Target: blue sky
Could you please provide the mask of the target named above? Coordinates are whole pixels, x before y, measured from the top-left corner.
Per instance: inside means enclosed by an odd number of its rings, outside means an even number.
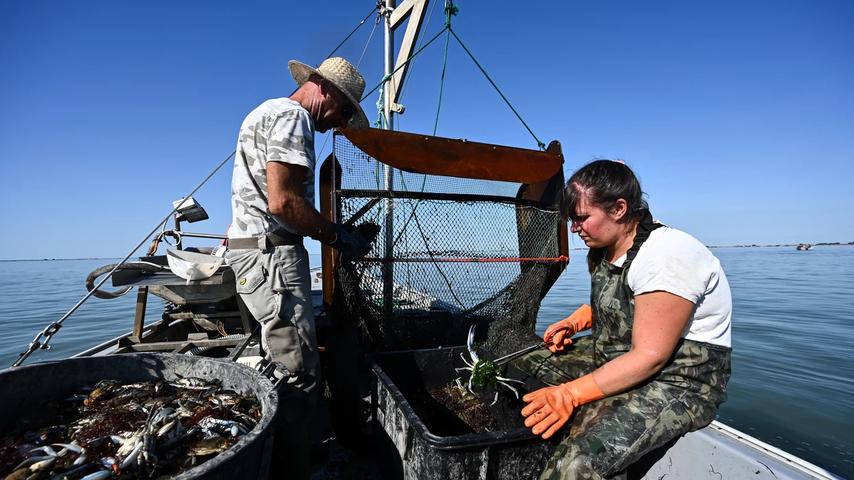
[[[648,1],[546,2],[460,1],[454,28],[542,141],[561,140],[568,174],[593,158],[622,158],[638,172],[656,217],[713,245],[838,241],[854,241],[852,172],[854,160],[854,2],[773,0],[700,2]],[[172,201],[190,190],[233,149],[242,118],[264,99],[291,94],[294,86],[286,68],[289,58],[317,65],[372,8],[373,1],[279,2],[147,1],[0,1],[0,222],[3,226],[2,259],[124,256],[168,211]],[[537,145],[461,50],[452,41],[438,135],[530,148]],[[408,109],[398,125],[404,130],[431,133],[437,104],[442,43],[437,41],[416,62],[402,100]],[[192,229],[223,233],[230,220],[230,165],[196,195],[213,219]],[[377,30],[361,65],[370,89],[381,78],[381,30]],[[370,19],[338,53],[356,62],[362,53],[373,25]],[[442,27],[441,1],[434,8],[423,34],[429,38]],[[362,103],[373,120],[375,97]]]

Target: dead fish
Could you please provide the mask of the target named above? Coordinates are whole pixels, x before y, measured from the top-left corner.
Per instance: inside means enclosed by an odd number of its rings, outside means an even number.
[[[125,458],[130,455],[132,451],[136,449],[138,445],[142,443],[142,431],[136,433],[129,438],[122,441],[121,445],[116,452],[116,456]]]
[[[130,466],[137,461],[140,453],[143,449],[144,443],[141,439],[135,446],[131,452],[123,459],[119,466],[120,470],[126,469]]]
[[[77,459],[76,458],[72,464],[74,466],[79,466],[84,464],[88,459],[88,455],[85,449],[82,449]]]
[[[53,457],[47,455],[42,456],[35,456],[27,458],[17,465],[13,470],[16,470],[24,468],[28,468],[32,465],[38,462],[46,460]]]
[[[49,456],[48,458],[35,463],[29,466],[29,470],[32,472],[38,472],[49,469],[56,461],[56,456]]]
[[[104,480],[113,476],[113,472],[109,470],[100,470],[100,471],[93,473],[81,478],[80,480]]]
[[[51,446],[47,445],[43,445],[45,446],[38,447],[30,450],[31,454],[33,452],[42,451],[45,455],[50,456],[57,456],[57,453]]]
[[[69,451],[80,454],[83,448],[75,442],[77,441],[74,441],[70,443],[55,443],[51,445],[54,447],[58,447],[63,448],[55,455],[59,456],[63,456]]]
[[[6,477],[11,480],[83,478],[87,480],[104,480],[126,475],[132,477],[156,471],[164,476],[180,474],[182,470],[205,461],[234,445],[240,437],[254,428],[261,416],[260,403],[253,396],[222,389],[221,382],[183,376],[171,383],[139,383],[123,385],[114,380],[103,381],[86,391],[85,402],[79,403],[59,402],[59,413],[65,424],[29,431],[23,434],[24,443],[16,439],[16,451],[22,456],[31,455]],[[161,456],[169,462],[163,463],[157,459]],[[169,450],[179,444],[179,449]]]
[[[165,435],[170,432],[174,432],[167,438],[171,438],[181,433],[181,424],[176,420],[178,419],[173,419],[158,429],[156,433],[155,432],[155,437],[159,439]]]

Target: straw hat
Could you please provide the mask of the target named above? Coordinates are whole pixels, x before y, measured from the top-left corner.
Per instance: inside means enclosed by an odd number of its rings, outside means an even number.
[[[362,76],[350,62],[339,56],[325,59],[317,69],[310,66],[294,60],[289,61],[288,66],[291,74],[299,87],[306,82],[312,74],[316,74],[329,81],[339,89],[353,104],[355,111],[347,127],[362,128],[368,127],[368,120],[360,105],[359,101],[364,91],[365,82]]]

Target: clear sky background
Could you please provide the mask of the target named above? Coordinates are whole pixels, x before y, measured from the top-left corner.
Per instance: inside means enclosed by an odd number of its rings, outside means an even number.
[[[854,3],[847,0],[685,1],[594,1],[526,2],[460,0],[453,27],[542,141],[561,140],[568,174],[593,158],[622,158],[638,172],[655,216],[711,245],[854,241],[854,192]],[[7,0],[0,3],[0,222],[3,230],[1,259],[100,257],[124,256],[169,210],[172,201],[184,195],[233,150],[241,119],[264,99],[289,95],[295,87],[286,67],[290,58],[317,65],[371,10],[374,1],[276,2]],[[438,135],[530,148],[537,145],[460,48],[452,40]],[[398,123],[402,130],[431,133],[436,112],[443,42],[433,43],[416,61],[401,101],[408,109]],[[230,164],[196,195],[212,219],[186,229],[222,233],[230,221]],[[378,27],[360,65],[370,89],[382,78],[382,31]],[[374,23],[371,18],[338,53],[356,62],[364,50]],[[422,38],[431,38],[443,26],[442,2],[434,0]],[[374,120],[376,95],[362,104]],[[318,151],[326,136],[317,135]]]

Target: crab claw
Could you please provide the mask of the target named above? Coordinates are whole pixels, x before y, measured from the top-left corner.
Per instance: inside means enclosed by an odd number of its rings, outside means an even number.
[[[475,325],[472,325],[468,333],[467,342],[467,348],[471,359],[473,364],[478,362],[479,359],[474,348],[474,337]]]

